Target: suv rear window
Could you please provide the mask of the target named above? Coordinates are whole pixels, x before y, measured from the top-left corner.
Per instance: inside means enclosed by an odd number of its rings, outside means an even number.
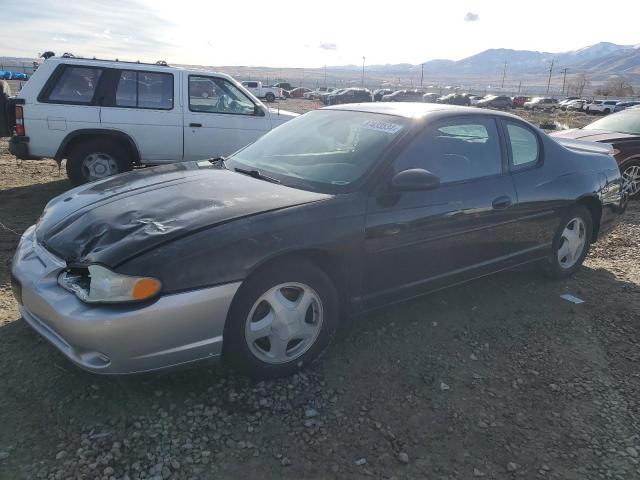
[[[115,106],[121,107],[168,110],[173,109],[173,98],[174,94],[173,79],[173,75],[166,73],[158,73],[139,71],[121,71],[116,90]]]
[[[92,102],[98,82],[103,72],[101,68],[94,68],[74,66],[66,66],[45,100],[50,102],[88,104]]]

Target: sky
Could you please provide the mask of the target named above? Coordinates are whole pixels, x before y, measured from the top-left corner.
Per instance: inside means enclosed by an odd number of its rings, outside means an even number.
[[[92,57],[148,61],[165,60],[170,63],[222,66],[320,67],[324,65],[362,64],[364,56],[366,64],[407,63],[415,64],[438,58],[457,60],[491,48],[525,49],[552,52],[572,50],[603,41],[629,45],[640,43],[640,31],[637,27],[640,14],[640,0],[610,0],[606,2],[609,21],[598,21],[598,10],[604,3],[591,0],[538,0],[522,6],[523,2],[488,0],[450,0],[439,2],[395,0],[391,2],[343,0],[324,0],[320,2],[193,0],[74,0],[65,2],[49,0],[0,0],[0,15],[3,20],[0,32],[0,56],[33,57],[46,50]]]

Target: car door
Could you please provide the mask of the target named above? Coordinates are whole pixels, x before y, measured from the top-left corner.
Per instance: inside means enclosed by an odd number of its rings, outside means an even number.
[[[254,141],[271,129],[271,119],[268,111],[258,105],[238,87],[227,79],[213,76],[188,74],[186,80],[184,124],[184,156],[186,160],[195,160],[228,155]]]
[[[183,160],[183,117],[179,93],[179,77],[170,72],[110,69],[108,73],[109,81],[102,103],[100,118],[102,128],[124,132],[131,138],[137,147],[142,163],[165,163]]]
[[[382,182],[369,199],[366,219],[364,292],[366,305],[373,307],[400,297],[409,296],[466,278],[496,270],[506,263],[517,248],[513,241],[517,216],[513,209],[516,199],[514,184],[506,169],[506,158],[495,119],[491,116],[474,115],[443,119],[427,126],[417,136],[396,158]],[[388,186],[393,175],[412,168],[426,169],[440,178],[440,186],[430,190],[397,192]]]

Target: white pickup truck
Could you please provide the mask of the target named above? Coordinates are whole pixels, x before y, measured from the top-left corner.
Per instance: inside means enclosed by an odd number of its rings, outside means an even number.
[[[265,86],[259,81],[243,81],[241,84],[255,96],[260,99],[264,99],[268,102],[274,102],[278,98],[284,98],[283,89],[278,87],[269,87]]]
[[[228,155],[254,141],[267,132],[297,115],[290,112],[271,110],[231,77],[220,73],[155,64],[54,57],[45,61],[24,86],[16,98],[10,99],[15,111],[10,127],[14,134],[10,139],[9,151],[21,159],[52,158],[59,162],[67,158],[66,170],[72,183],[78,184],[99,179],[125,171],[137,166],[205,159]]]

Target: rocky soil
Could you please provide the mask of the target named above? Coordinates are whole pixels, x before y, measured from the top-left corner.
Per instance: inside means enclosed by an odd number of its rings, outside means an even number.
[[[36,220],[48,200],[71,186],[53,161],[18,162],[0,145],[0,479],[243,479],[302,478],[335,479],[373,478],[468,479],[640,479],[640,205],[634,201],[619,228],[595,245],[584,267],[570,281],[550,282],[533,269],[497,275],[353,319],[342,325],[324,358],[306,372],[287,379],[256,383],[236,375],[223,365],[206,365],[186,370],[132,377],[99,377],[80,371],[21,321],[9,286],[9,264],[20,233]],[[559,297],[568,292],[586,301],[576,306]],[[298,102],[287,101],[280,108],[293,109]]]

